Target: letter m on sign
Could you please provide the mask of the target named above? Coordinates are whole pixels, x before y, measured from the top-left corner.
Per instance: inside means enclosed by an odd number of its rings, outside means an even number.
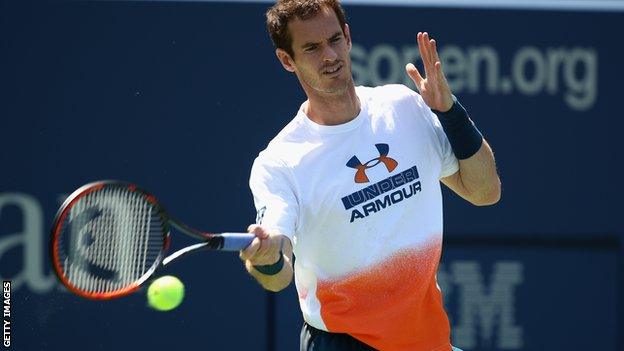
[[[521,262],[500,261],[493,264],[489,279],[485,279],[479,261],[454,261],[444,267],[440,267],[438,279],[447,299],[452,295],[457,307],[454,314],[453,337],[454,343],[466,349],[517,350],[523,348],[523,328],[515,324],[515,290],[523,281],[523,267]]]

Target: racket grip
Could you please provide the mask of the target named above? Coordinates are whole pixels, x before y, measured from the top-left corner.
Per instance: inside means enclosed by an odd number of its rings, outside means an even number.
[[[255,237],[255,235],[250,233],[221,233],[220,236],[224,238],[222,250],[225,251],[237,251],[242,250],[249,246]]]

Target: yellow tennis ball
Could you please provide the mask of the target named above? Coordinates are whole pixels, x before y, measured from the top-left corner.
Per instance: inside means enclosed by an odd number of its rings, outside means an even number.
[[[168,311],[173,309],[180,305],[184,297],[184,285],[177,277],[168,275],[161,277],[153,281],[150,285],[147,292],[147,297],[149,306],[160,311]]]

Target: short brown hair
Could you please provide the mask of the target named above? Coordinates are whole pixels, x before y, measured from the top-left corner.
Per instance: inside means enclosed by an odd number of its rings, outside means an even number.
[[[287,27],[289,21],[296,17],[302,20],[310,19],[320,13],[324,7],[330,8],[334,11],[344,34],[345,22],[345,13],[338,0],[278,0],[266,13],[266,19],[267,29],[275,47],[285,50],[294,60],[294,51],[292,47],[292,38]]]

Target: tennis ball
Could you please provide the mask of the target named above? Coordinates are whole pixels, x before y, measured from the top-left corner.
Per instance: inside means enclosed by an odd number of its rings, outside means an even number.
[[[183,301],[184,295],[184,285],[177,277],[168,275],[161,277],[153,281],[150,285],[147,292],[147,297],[149,306],[160,311],[168,311],[174,309]]]

